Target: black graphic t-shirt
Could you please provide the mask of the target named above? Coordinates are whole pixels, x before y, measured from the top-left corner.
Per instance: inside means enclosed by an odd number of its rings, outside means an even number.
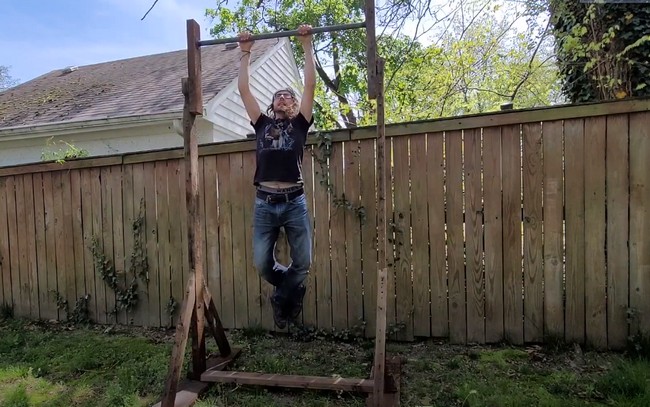
[[[255,130],[257,147],[256,152],[257,165],[254,179],[254,185],[267,181],[303,183],[302,168],[303,151],[309,128],[314,119],[308,121],[301,113],[292,119],[273,119],[262,113],[255,124],[251,122]]]

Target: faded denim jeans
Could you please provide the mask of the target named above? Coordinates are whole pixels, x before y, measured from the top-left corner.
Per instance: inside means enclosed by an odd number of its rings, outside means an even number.
[[[312,259],[312,232],[305,193],[289,201],[277,203],[268,203],[259,197],[255,198],[253,234],[253,248],[254,264],[261,277],[277,288],[273,295],[277,303],[287,306],[295,302],[297,289],[307,277]],[[281,226],[284,227],[290,249],[291,264],[287,267],[277,263],[274,253]]]

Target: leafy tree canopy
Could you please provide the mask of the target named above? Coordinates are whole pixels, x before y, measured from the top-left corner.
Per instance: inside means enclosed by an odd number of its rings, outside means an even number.
[[[513,101],[517,107],[547,105],[558,97],[558,89],[551,45],[544,29],[533,35],[525,35],[527,28],[525,7],[513,7],[505,0],[454,0],[450,2],[417,0],[379,0],[376,10],[378,52],[386,61],[385,79],[386,93],[386,122],[398,122],[496,110],[504,101]],[[362,30],[316,34],[314,38],[319,83],[316,96],[316,120],[320,128],[351,127],[375,123],[374,101],[367,99],[366,33]],[[233,4],[218,3],[216,8],[205,11],[213,20],[212,35],[216,37],[232,36],[241,31],[268,32],[294,29],[303,23],[319,26],[364,21],[364,3],[358,0],[238,0]],[[298,44],[293,41],[296,60],[301,64],[303,60]]]

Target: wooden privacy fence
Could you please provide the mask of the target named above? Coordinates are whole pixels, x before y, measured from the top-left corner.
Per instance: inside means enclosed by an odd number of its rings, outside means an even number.
[[[392,152],[388,201],[391,274],[388,319],[394,338],[448,337],[454,342],[540,342],[549,337],[588,344],[601,348],[621,348],[630,333],[650,328],[650,99],[508,112],[387,126],[387,150]],[[68,300],[68,313],[72,315],[78,298],[86,296],[91,320],[101,323],[128,323],[151,326],[171,325],[188,276],[187,226],[182,149],[72,161],[64,164],[47,163],[0,169],[0,301],[12,306],[17,316],[64,320],[66,314],[56,300]],[[369,336],[374,332],[377,250],[375,138],[373,129],[362,128],[316,136],[305,153],[305,179],[314,229],[314,254],[303,316],[304,322],[325,329],[350,329],[364,322]],[[251,243],[254,194],[251,182],[255,168],[254,141],[201,146],[200,155],[204,256],[208,282],[226,328],[261,326],[273,330],[268,284],[261,282],[253,266]],[[132,310],[109,313],[125,301],[101,279],[100,270],[106,269],[91,250],[94,237],[100,250],[115,266],[118,286],[127,288],[133,279],[131,261],[147,259],[148,270],[137,278],[138,301]],[[280,259],[288,260],[286,244],[278,248]]]

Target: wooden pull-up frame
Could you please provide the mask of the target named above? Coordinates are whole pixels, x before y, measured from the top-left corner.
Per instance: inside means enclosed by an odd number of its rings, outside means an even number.
[[[231,348],[224,331],[218,312],[205,283],[204,268],[202,260],[202,246],[198,238],[201,222],[199,210],[198,151],[195,123],[196,116],[203,113],[201,77],[201,46],[236,42],[236,38],[200,41],[200,26],[193,20],[187,20],[188,78],[182,78],[182,90],[184,97],[183,128],[186,176],[186,198],[189,218],[188,229],[189,260],[191,273],[186,288],[180,315],[176,328],[174,345],[162,400],[158,405],[165,407],[191,406],[209,382],[231,383],[279,387],[363,392],[368,394],[367,406],[399,406],[399,381],[400,363],[398,358],[386,359],[387,258],[386,199],[386,168],[384,102],[384,60],[377,57],[375,30],[375,9],[374,0],[366,0],[365,7],[366,22],[313,28],[312,33],[345,30],[365,27],[367,39],[368,80],[369,98],[377,100],[377,158],[378,180],[378,241],[379,259],[376,316],[375,355],[372,371],[368,379],[266,374],[230,371],[225,370],[240,353],[240,349]],[[184,353],[191,332],[192,342],[192,369],[188,377],[193,381],[178,389]],[[205,321],[219,348],[220,356],[207,359],[205,343]],[[285,37],[297,34],[297,30],[256,35],[253,39]]]

